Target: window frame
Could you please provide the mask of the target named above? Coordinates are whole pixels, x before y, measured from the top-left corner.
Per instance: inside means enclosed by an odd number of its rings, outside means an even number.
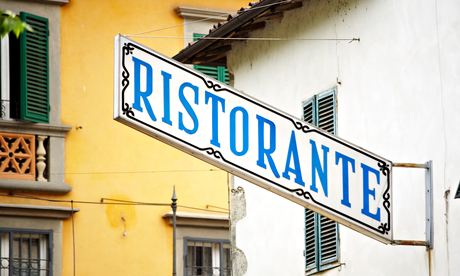
[[[1,53],[1,107],[0,120],[13,120],[24,121],[34,123],[42,123],[49,124],[51,119],[50,108],[50,42],[49,38],[50,32],[50,23],[48,18],[27,12],[21,11],[18,16],[25,22],[32,26],[36,30],[31,32],[26,30],[17,38],[11,33],[2,38]],[[4,101],[7,102],[5,109],[5,115],[3,109]]]
[[[10,62],[9,49],[9,35],[5,35],[4,37],[0,39],[0,72],[0,119],[5,120],[10,120],[10,65],[9,60]]]
[[[322,260],[323,256],[321,250],[321,246],[323,241],[323,237],[321,232],[323,227],[321,221],[322,215],[307,209],[305,209],[305,229],[304,233],[305,237],[305,251],[304,255],[305,259],[305,271],[307,275],[310,275],[327,270],[340,266],[340,245],[339,224],[335,221],[335,229],[336,233],[335,238],[336,250],[336,257],[324,260]],[[337,87],[333,87],[333,88],[326,90],[315,95],[302,102],[302,119],[306,120],[305,111],[306,106],[311,105],[311,118],[312,122],[307,122],[318,127],[320,121],[318,108],[320,101],[332,95],[333,103],[332,109],[333,107],[332,119],[333,121],[331,134],[337,135]],[[307,261],[308,254],[307,241],[307,231],[314,233],[313,243],[314,241],[314,260],[313,264],[308,264]],[[313,212],[313,231],[307,229],[307,218],[308,212]]]
[[[222,267],[223,260],[224,254],[223,255],[224,249],[224,244],[228,244],[230,249],[231,247],[231,243],[229,240],[223,239],[200,238],[197,237],[184,237],[183,242],[183,274],[184,276],[188,276],[187,273],[188,250],[188,243],[191,242],[199,242],[204,243],[219,244],[219,275],[231,275],[229,274],[223,274],[224,267]],[[230,270],[230,274],[231,272],[231,262],[229,268]],[[213,255],[213,252],[211,252],[211,255]],[[215,267],[211,267],[212,269]]]
[[[53,230],[28,229],[18,228],[8,228],[0,227],[0,258],[1,256],[2,244],[2,240],[1,235],[7,232],[9,241],[8,247],[9,263],[8,276],[13,276],[13,266],[10,265],[11,263],[13,249],[12,240],[14,234],[28,234],[35,235],[33,234],[44,235],[47,237],[47,259],[46,261],[48,266],[46,276],[53,276],[53,267],[54,263],[53,256],[53,250],[54,246],[53,241]],[[0,275],[2,272],[0,268]]]

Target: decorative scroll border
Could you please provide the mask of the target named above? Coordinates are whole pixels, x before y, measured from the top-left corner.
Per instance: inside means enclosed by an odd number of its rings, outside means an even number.
[[[216,159],[220,159],[226,163],[238,169],[274,185],[298,196],[310,200],[321,207],[368,228],[380,234],[387,235],[391,229],[391,214],[390,210],[391,202],[390,200],[391,196],[390,192],[391,184],[391,172],[387,161],[379,159],[360,149],[337,139],[333,136],[327,133],[311,127],[303,122],[297,121],[279,112],[261,104],[241,94],[222,86],[220,83],[207,79],[193,71],[179,66],[165,58],[149,51],[135,44],[128,42],[122,48],[122,62],[123,72],[121,72],[122,100],[122,113],[132,120],[133,120],[164,135],[175,139],[186,145],[199,151],[205,152]],[[135,114],[131,106],[125,102],[125,92],[129,84],[129,78],[130,74],[125,65],[125,57],[133,53],[134,50],[139,50],[172,65],[197,77],[203,81],[207,88],[212,89],[216,92],[225,91],[252,103],[290,121],[296,129],[305,133],[314,132],[326,137],[344,146],[352,149],[372,159],[376,160],[379,168],[383,175],[387,176],[387,187],[382,196],[384,209],[387,214],[388,221],[383,223],[377,227],[365,223],[329,207],[315,200],[311,193],[300,188],[295,189],[291,189],[246,169],[225,159],[221,152],[211,147],[200,148],[186,141],[172,135],[142,121],[135,118]]]

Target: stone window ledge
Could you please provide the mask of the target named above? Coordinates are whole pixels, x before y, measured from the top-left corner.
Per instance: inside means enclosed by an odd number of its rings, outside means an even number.
[[[38,193],[61,194],[65,194],[71,191],[71,187],[63,182],[56,182],[50,181],[46,182],[25,180],[4,179],[0,179],[0,190],[5,190],[13,192],[31,192]]]
[[[2,203],[0,206],[0,216],[28,217],[44,218],[59,219],[66,219],[70,217],[74,213],[78,212],[80,210],[77,208],[64,207],[56,206],[47,206],[33,205],[11,204],[6,204]]]
[[[19,133],[25,134],[44,135],[54,137],[65,137],[66,133],[72,130],[70,126],[59,125],[55,125],[36,123],[32,123],[24,122],[13,120],[0,120],[0,131]]]
[[[46,4],[63,5],[67,4],[71,1],[69,0],[27,0],[25,1],[40,3]]]
[[[190,7],[180,6],[175,9],[175,10],[177,14],[185,18],[207,19],[213,19],[217,21],[225,21],[231,13],[231,12],[226,11],[207,9]]]
[[[178,226],[201,227],[210,228],[214,228],[229,229],[229,219],[228,215],[206,214],[195,213],[183,212],[176,212],[176,225]],[[171,210],[162,217],[167,220],[172,225],[172,217],[173,215]]]

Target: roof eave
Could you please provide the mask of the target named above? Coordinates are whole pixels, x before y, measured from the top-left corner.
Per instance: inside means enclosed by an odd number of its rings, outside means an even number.
[[[242,26],[259,15],[270,9],[272,4],[275,4],[286,0],[264,0],[254,5],[249,9],[232,18],[232,19],[227,22],[214,30],[203,39],[199,40],[182,50],[172,58],[178,61],[184,63],[192,63],[193,57],[207,48],[218,41],[211,38],[223,38],[228,36],[238,28]]]

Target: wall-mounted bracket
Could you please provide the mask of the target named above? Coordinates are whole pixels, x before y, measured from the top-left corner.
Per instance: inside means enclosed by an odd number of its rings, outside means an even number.
[[[432,162],[431,160],[423,164],[411,163],[393,163],[393,167],[425,169],[425,212],[426,220],[425,218],[426,228],[425,232],[426,236],[425,241],[407,240],[394,240],[392,244],[397,245],[422,246],[426,246],[427,250],[433,249],[433,185],[433,173]]]

